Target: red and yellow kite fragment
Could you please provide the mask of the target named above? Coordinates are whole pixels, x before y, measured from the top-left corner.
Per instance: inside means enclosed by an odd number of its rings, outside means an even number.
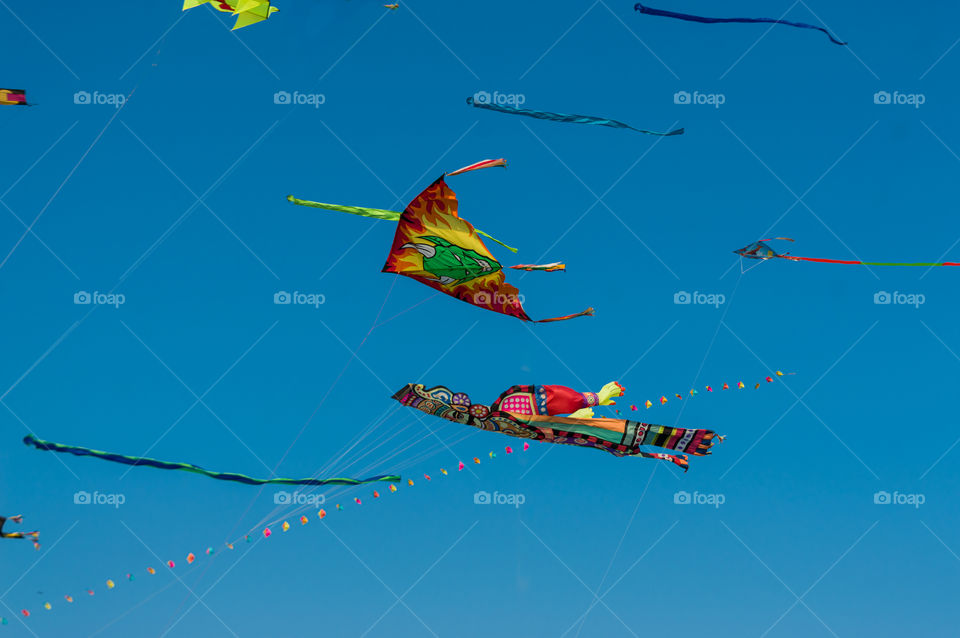
[[[14,89],[0,88],[0,105],[16,105],[29,106],[27,100],[25,91],[21,89]]]

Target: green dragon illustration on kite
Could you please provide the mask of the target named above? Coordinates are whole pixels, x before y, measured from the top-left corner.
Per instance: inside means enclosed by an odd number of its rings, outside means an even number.
[[[457,246],[442,238],[433,236],[425,236],[418,238],[428,240],[435,245],[420,243],[406,243],[400,248],[412,248],[423,254],[423,270],[435,276],[423,278],[440,283],[444,286],[454,286],[501,271],[502,267],[498,262],[475,251]]]

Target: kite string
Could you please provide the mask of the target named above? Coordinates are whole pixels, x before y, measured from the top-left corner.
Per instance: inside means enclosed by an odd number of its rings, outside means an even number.
[[[326,392],[320,402],[303,425],[274,468],[275,473],[326,401],[332,391],[357,355],[360,349],[376,327],[376,322],[385,307],[395,285],[397,278],[395,277],[371,326],[358,347],[354,350],[349,359]],[[232,536],[239,524],[249,512],[256,500],[262,492],[262,486],[252,498],[243,512],[233,525],[227,535],[228,538]]]

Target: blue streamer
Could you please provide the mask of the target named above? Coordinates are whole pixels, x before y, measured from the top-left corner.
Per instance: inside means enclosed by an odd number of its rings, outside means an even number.
[[[801,28],[812,29],[820,31],[827,35],[832,42],[838,45],[846,45],[847,43],[838,40],[825,28],[809,24],[769,18],[713,18],[680,13],[646,7],[637,2],[634,9],[646,14],[703,23],[766,23],[781,24]]]
[[[592,124],[614,128],[634,130],[641,133],[659,136],[670,136],[684,134],[683,128],[668,132],[657,132],[635,128],[623,122],[611,119],[582,115],[557,113],[498,105],[486,102],[478,102],[472,97],[468,97],[466,102],[475,107],[512,114],[527,116],[539,119],[569,123]]]

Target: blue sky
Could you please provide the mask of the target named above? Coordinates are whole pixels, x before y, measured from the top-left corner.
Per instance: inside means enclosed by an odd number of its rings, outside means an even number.
[[[763,236],[790,236],[796,255],[877,261],[960,261],[954,182],[959,169],[957,6],[854,5],[743,1],[724,8],[699,0],[657,7],[707,15],[771,16],[826,25],[850,46],[839,48],[818,32],[761,25],[703,25],[638,15],[629,3],[404,2],[392,13],[376,2],[284,0],[270,21],[230,33],[231,19],[204,6],[182,14],[176,1],[56,9],[20,0],[2,0],[0,86],[25,89],[37,107],[0,109],[6,161],[0,174],[0,347],[1,513],[24,513],[24,528],[42,530],[42,552],[18,541],[1,542],[0,631],[13,636],[488,636],[639,636],[678,632],[715,636],[953,635],[952,593],[960,582],[954,391],[960,370],[956,275],[951,269],[883,269],[771,261],[743,270],[731,251]],[[486,402],[516,383],[564,384],[591,391],[616,378],[629,390],[618,407],[722,382],[753,384],[777,369],[797,373],[755,390],[720,392],[645,410],[644,421],[713,428],[729,439],[682,474],[666,464],[544,444],[506,456],[507,438],[413,416],[389,399],[407,381],[446,385]],[[511,274],[532,317],[564,315],[594,305],[597,317],[535,327],[472,307],[380,271],[395,229],[388,223],[291,206],[285,196],[398,210],[444,171],[498,156],[511,165],[449,179],[465,219],[521,250],[517,256],[490,245],[504,264],[565,260],[567,273]],[[277,506],[273,490],[38,452],[19,443],[28,431],[50,440],[261,476],[404,474],[417,484],[373,500],[370,487],[312,493],[345,506],[321,522],[311,508]],[[655,131],[684,126],[685,136],[660,138],[599,127],[556,124],[469,108],[464,100],[478,91],[522,96],[526,107],[609,117]],[[273,304],[278,290],[323,295],[320,307]],[[119,306],[74,304],[79,291],[124,295]],[[474,504],[477,491],[524,496],[522,506]],[[79,491],[124,497],[120,506],[73,503]],[[683,292],[723,296],[721,305],[674,303]],[[314,104],[276,104],[280,91],[315,97]],[[912,297],[916,304],[874,302],[881,292]]]

